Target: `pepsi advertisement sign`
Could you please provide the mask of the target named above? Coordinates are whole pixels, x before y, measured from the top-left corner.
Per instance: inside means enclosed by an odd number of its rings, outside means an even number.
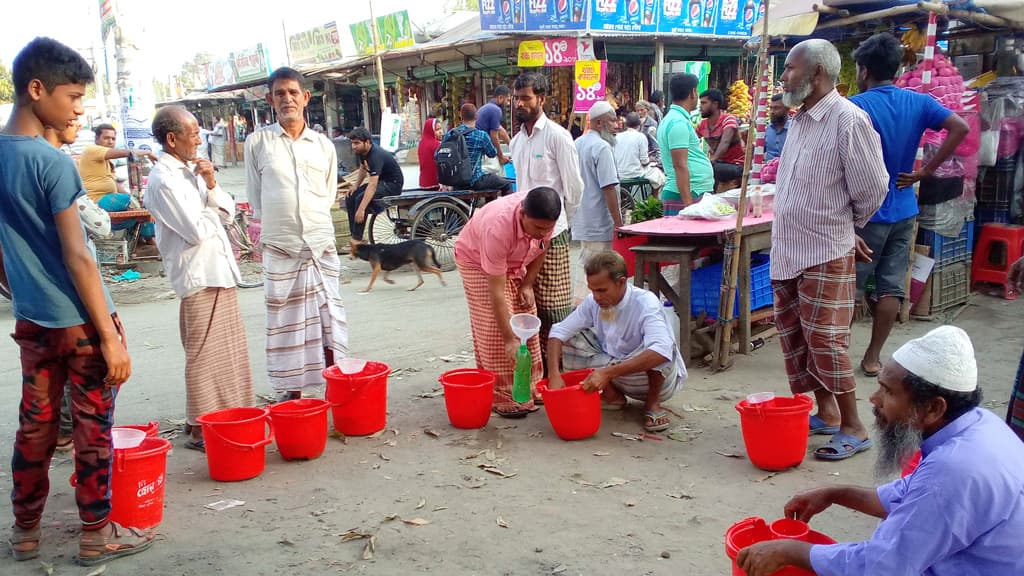
[[[715,30],[718,0],[662,0],[662,10],[659,18],[658,31],[663,33],[695,35],[715,35]]]
[[[723,36],[729,36],[750,37],[752,24],[764,16],[764,6],[762,0],[721,0],[717,16],[716,35]]]
[[[481,30],[497,32],[506,31],[525,31],[525,4],[527,0],[479,0]]]
[[[662,0],[591,0],[590,29],[595,31],[657,33],[657,23]]]
[[[583,31],[587,29],[589,0],[525,0],[526,6],[526,15],[525,22],[527,31]],[[494,0],[498,2],[503,0]]]

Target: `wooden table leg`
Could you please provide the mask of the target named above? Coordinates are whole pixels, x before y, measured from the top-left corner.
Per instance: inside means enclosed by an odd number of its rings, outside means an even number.
[[[634,274],[633,278],[635,287],[642,288],[646,279],[646,267],[645,258],[643,254],[639,252],[634,252]]]
[[[738,314],[739,328],[737,334],[739,341],[739,354],[749,354],[750,350],[751,332],[750,320],[751,316],[751,250],[748,242],[741,243],[738,286],[739,292],[739,309]]]
[[[680,257],[679,266],[680,266],[677,285],[678,304],[676,302],[676,311],[679,321],[680,351],[685,363],[689,363],[691,358],[691,317],[690,313],[691,303],[691,254],[685,254]]]

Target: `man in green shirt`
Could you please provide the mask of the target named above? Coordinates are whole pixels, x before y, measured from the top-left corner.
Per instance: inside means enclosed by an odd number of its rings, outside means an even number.
[[[690,114],[696,107],[698,100],[697,88],[698,78],[691,74],[678,74],[671,79],[670,88],[673,103],[658,127],[657,136],[662,163],[666,174],[666,184],[660,196],[663,201],[675,201],[687,206],[704,193],[713,191],[715,182],[713,168],[701,146],[700,140],[690,120]],[[670,202],[666,207],[666,214],[673,212]]]

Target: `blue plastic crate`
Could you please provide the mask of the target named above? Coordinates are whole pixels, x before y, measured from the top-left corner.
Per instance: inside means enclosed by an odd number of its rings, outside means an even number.
[[[990,208],[979,204],[976,209],[976,213],[975,220],[976,226],[980,226],[985,223],[1010,223],[1010,212],[1008,209],[996,208]]]
[[[931,247],[930,255],[935,261],[935,266],[942,266],[970,259],[973,251],[975,231],[974,222],[965,222],[958,237],[947,237],[930,230],[919,229],[917,240],[917,244]]]
[[[722,282],[722,263],[718,262],[695,270],[691,273],[691,312],[693,316],[697,316],[706,311],[708,318],[717,318]],[[773,295],[770,276],[770,260],[767,254],[751,254],[751,310],[756,310],[773,304]],[[739,296],[738,291],[734,303],[734,318],[738,316],[739,306]]]

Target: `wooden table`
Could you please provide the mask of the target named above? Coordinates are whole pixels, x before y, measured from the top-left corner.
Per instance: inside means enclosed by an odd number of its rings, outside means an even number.
[[[653,292],[666,295],[673,304],[680,323],[680,351],[685,359],[690,360],[690,343],[691,321],[690,309],[691,263],[694,252],[704,247],[725,244],[735,229],[735,219],[711,220],[680,219],[675,215],[621,227],[620,233],[648,236],[647,244],[633,248],[636,260],[635,285],[642,287],[645,281]],[[743,355],[750,352],[751,288],[750,257],[752,252],[770,248],[773,213],[767,213],[759,218],[748,216],[743,223],[743,236],[739,254],[740,262],[738,282],[739,304],[739,350]],[[679,279],[674,291],[661,273],[659,263],[680,263]]]

